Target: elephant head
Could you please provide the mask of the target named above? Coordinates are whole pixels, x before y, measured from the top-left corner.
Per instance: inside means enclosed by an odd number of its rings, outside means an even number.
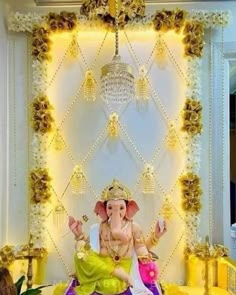
[[[118,182],[114,180],[112,185],[104,190],[102,200],[97,202],[95,207],[94,212],[101,217],[102,221],[104,222],[109,220],[109,222],[111,229],[111,233],[114,238],[125,242],[127,241],[127,237],[125,233],[122,229],[122,221],[131,219],[139,209],[139,208],[135,201],[130,198],[130,194],[126,188]]]

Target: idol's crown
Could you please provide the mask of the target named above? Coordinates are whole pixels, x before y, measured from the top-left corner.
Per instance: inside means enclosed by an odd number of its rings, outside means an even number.
[[[126,187],[118,181],[119,180],[114,179],[111,185],[107,186],[103,191],[101,196],[101,200],[103,201],[114,200],[131,200],[131,194],[128,188]]]

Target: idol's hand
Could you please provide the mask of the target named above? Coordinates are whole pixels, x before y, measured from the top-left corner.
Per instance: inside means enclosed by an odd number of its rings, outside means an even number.
[[[155,232],[155,238],[158,239],[164,235],[166,233],[167,229],[167,225],[165,220],[160,220],[162,219],[158,220],[156,224],[154,234]]]
[[[68,224],[70,229],[74,234],[77,238],[78,237],[82,234],[82,222],[78,220],[75,220],[74,217],[70,216],[69,217],[69,222]]]

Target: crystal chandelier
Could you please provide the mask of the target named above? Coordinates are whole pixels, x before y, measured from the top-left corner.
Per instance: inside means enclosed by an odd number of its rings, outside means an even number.
[[[102,99],[109,103],[114,104],[119,104],[126,103],[134,97],[134,80],[133,71],[131,66],[121,61],[121,57],[119,55],[119,42],[118,19],[118,0],[116,0],[115,3],[115,54],[111,62],[103,66],[101,70],[102,71],[101,80],[101,93]]]

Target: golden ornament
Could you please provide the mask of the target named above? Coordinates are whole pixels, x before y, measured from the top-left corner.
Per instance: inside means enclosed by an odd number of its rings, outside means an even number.
[[[85,177],[83,173],[82,168],[80,165],[76,165],[74,169],[74,170],[71,182],[72,188],[72,192],[75,194],[81,194],[85,192],[85,188],[86,182]]]
[[[72,37],[72,39],[69,50],[70,52],[70,54],[73,58],[77,58],[79,53],[79,51],[77,39],[77,35],[75,34],[73,34]]]
[[[145,164],[144,170],[142,174],[142,179],[141,184],[142,182],[142,192],[145,194],[153,194],[155,191],[155,184],[154,171],[154,167],[152,166],[147,164],[146,166]]]
[[[110,114],[109,118],[108,129],[109,136],[113,138],[118,136],[119,134],[119,115],[117,113],[113,112],[114,113]]]
[[[130,201],[131,199],[131,194],[130,190],[116,179],[114,179],[112,183],[103,189],[105,190],[102,191],[101,200],[104,201],[113,200],[117,200],[121,199],[123,200]]]
[[[64,149],[65,147],[65,143],[63,139],[58,130],[57,130],[53,140],[53,146],[56,151],[60,151]]]
[[[169,127],[168,134],[166,140],[166,144],[169,149],[174,149],[176,146],[178,140],[175,128],[175,126],[174,122],[170,122]]]
[[[96,82],[94,76],[94,74],[92,70],[87,70],[85,74],[85,78],[83,86],[84,96],[84,97],[86,101],[95,101],[96,97]]]
[[[136,99],[139,100],[144,100],[144,101],[148,100],[149,96],[149,85],[147,77],[147,71],[144,66],[141,66],[139,69],[139,75],[136,81]]]
[[[159,33],[157,43],[155,49],[155,56],[157,64],[159,67],[159,68],[163,69],[166,66],[167,62],[167,54],[164,42]]]
[[[53,221],[55,226],[59,228],[64,224],[65,220],[65,209],[63,205],[59,203],[59,204],[56,205],[53,211]]]
[[[173,214],[173,210],[170,200],[170,196],[168,195],[167,194],[164,198],[163,203],[161,207],[161,211],[160,213],[164,220],[170,220]]]

